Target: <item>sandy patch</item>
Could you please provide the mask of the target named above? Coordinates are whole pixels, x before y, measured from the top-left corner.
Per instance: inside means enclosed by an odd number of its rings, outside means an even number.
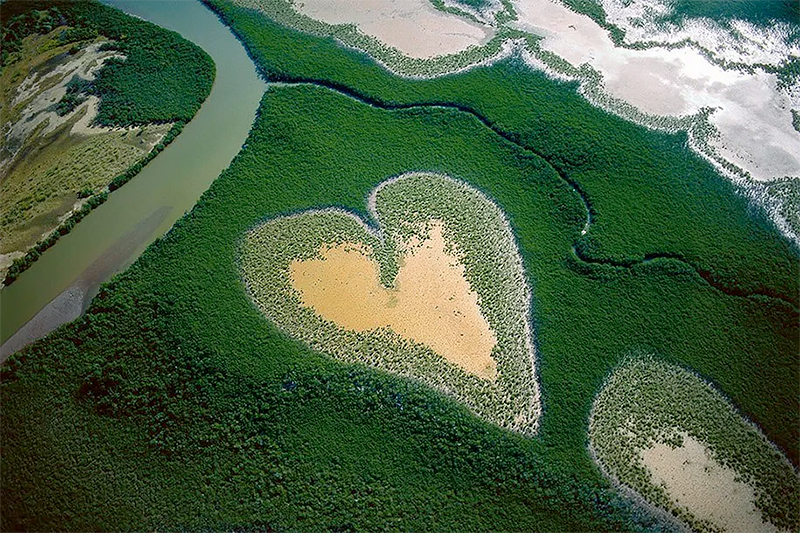
[[[47,135],[74,117],[74,111],[61,117],[50,108],[62,99],[66,93],[67,85],[75,75],[88,80],[93,80],[106,61],[111,58],[124,58],[119,52],[99,50],[103,43],[93,43],[69,60],[44,73],[34,72],[21,82],[8,108],[3,111],[7,115],[14,107],[25,104],[19,112],[19,118],[12,123],[5,124],[3,130],[4,141],[7,146],[19,146],[35,132],[40,136]],[[0,169],[5,168],[18,154],[14,154],[0,162]],[[84,116],[91,120],[96,114],[89,116]],[[53,86],[53,80],[57,80]]]
[[[413,58],[433,58],[461,52],[472,46],[482,45],[489,41],[494,34],[494,29],[437,10],[426,0],[361,0],[357,2],[343,2],[339,0],[302,0],[294,3],[294,8],[300,13],[314,19],[330,24],[354,24],[360,31]]]
[[[379,266],[368,256],[369,252],[364,245],[346,244],[324,247],[320,253],[321,257],[304,261],[294,260],[290,265],[291,284],[301,295],[302,305],[313,308],[323,319],[335,322],[346,329],[362,332],[388,327],[403,337],[427,346],[467,372],[493,382],[497,377],[496,363],[490,354],[497,343],[495,335],[480,311],[477,294],[472,290],[465,276],[464,267],[455,255],[447,252],[441,224],[432,224],[427,240],[414,240],[407,245],[393,289],[387,289],[379,282]]]
[[[519,19],[513,25],[520,29],[544,37],[541,47],[560,56],[576,67],[587,63],[602,75],[604,88],[610,96],[621,99],[650,115],[675,116],[693,115],[707,107],[716,109],[709,120],[719,131],[719,137],[710,140],[710,144],[722,156],[749,172],[754,179],[763,180],[800,175],[800,135],[792,128],[791,98],[778,89],[776,76],[759,70],[754,74],[724,69],[712,63],[694,48],[636,50],[616,47],[606,32],[587,16],[578,14],[551,0],[517,0],[513,3]]]
[[[86,294],[86,288],[80,285],[70,287],[60,294],[50,302],[32,319],[0,346],[0,365],[12,354],[23,347],[43,337],[61,325],[76,319],[81,315],[85,304]]]
[[[755,496],[753,489],[747,484],[737,480],[736,471],[719,464],[713,459],[709,450],[703,443],[684,433],[682,446],[674,448],[666,444],[658,443],[640,452],[642,463],[650,472],[654,483],[662,485],[677,506],[686,509],[699,520],[705,520],[725,531],[774,532],[778,529],[769,522],[763,522],[761,512],[754,506]]]

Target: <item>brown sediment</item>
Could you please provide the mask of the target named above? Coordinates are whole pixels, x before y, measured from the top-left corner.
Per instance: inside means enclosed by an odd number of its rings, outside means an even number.
[[[471,288],[465,276],[465,269],[454,252],[448,253],[441,223],[433,223],[425,240],[412,239],[404,248],[401,264],[393,288],[386,288],[380,283],[379,266],[370,256],[371,251],[366,245],[347,243],[322,247],[318,258],[293,261],[290,265],[291,284],[300,294],[302,305],[311,308],[324,319],[331,321],[346,329],[361,332],[389,328],[404,338],[423,344],[467,372],[493,382],[497,375],[496,363],[490,354],[497,343],[496,336],[481,313],[477,295]]]

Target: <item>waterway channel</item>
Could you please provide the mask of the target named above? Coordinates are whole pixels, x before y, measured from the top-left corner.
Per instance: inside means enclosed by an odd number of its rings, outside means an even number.
[[[260,99],[266,88],[241,44],[220,20],[197,0],[103,0],[108,4],[177,32],[206,50],[216,64],[216,80],[209,96],[197,114],[175,141],[128,183],[110,195],[108,201],[92,212],[16,280],[0,292],[0,360],[27,343],[44,335],[61,323],[77,318],[87,306],[100,284],[130,265],[150,243],[163,234],[190,208],[239,151],[251,128]]]

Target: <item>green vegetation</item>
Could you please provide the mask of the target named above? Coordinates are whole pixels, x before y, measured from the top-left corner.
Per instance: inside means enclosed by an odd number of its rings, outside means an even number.
[[[261,225],[249,232],[242,246],[241,266],[248,291],[256,304],[276,325],[319,350],[345,362],[373,366],[394,374],[418,380],[456,398],[484,419],[527,436],[535,435],[540,413],[539,392],[534,370],[534,357],[530,327],[526,319],[529,311],[530,293],[513,236],[501,211],[484,196],[467,185],[443,176],[427,174],[411,174],[381,184],[374,192],[370,215],[380,226],[375,234],[359,219],[337,210],[315,211],[275,219]],[[287,274],[291,261],[318,256],[323,244],[362,243],[368,246],[380,266],[380,275],[385,286],[393,286],[398,267],[397,243],[406,242],[413,236],[423,241],[427,236],[427,225],[433,220],[443,222],[446,241],[458,248],[468,284],[478,295],[482,313],[498,340],[492,354],[498,369],[498,381],[492,383],[445,362],[442,357],[423,345],[407,341],[392,331],[353,332],[323,319],[312,309],[303,306]]]
[[[307,83],[269,88],[244,149],[193,209],[127,271],[105,285],[85,316],[8,359],[2,374],[2,530],[56,529],[521,530],[641,530],[667,527],[620,497],[586,452],[591,404],[612,370],[634,350],[662,353],[668,362],[692,369],[723,393],[798,465],[798,251],[727,181],[685,147],[686,135],[650,132],[588,105],[571,84],[560,84],[511,61],[433,80],[396,79],[361,54],[337,47],[331,39],[305,35],[273,23],[259,13],[217,2],[215,6],[242,39],[264,75],[274,80]],[[483,192],[501,209],[514,233],[533,298],[531,309],[543,406],[538,436],[526,439],[473,416],[461,403],[413,381],[330,359],[277,328],[250,302],[238,263],[243,235],[266,220],[334,205],[368,219],[364,199],[380,182],[411,170],[447,174]]]
[[[3,379],[3,435],[16,435],[4,453],[3,482],[24,487],[3,503],[4,529],[35,528],[54,523],[73,530],[102,519],[106,527],[272,527],[323,529],[348,523],[361,530],[396,524],[409,529],[590,529],[643,528],[610,492],[585,451],[586,426],[592,401],[609,368],[631,346],[660,345],[691,366],[758,394],[766,413],[789,417],[770,428],[772,435],[793,431],[792,410],[775,402],[785,381],[789,395],[796,391],[786,369],[794,364],[796,340],[792,314],[781,303],[730,296],[710,287],[680,262],[655,261],[629,268],[576,265],[570,250],[586,219],[581,199],[542,159],[507,142],[468,113],[438,108],[383,111],[317,86],[276,87],[267,92],[247,146],[196,207],[129,270],[101,292],[86,317],[8,360]],[[539,438],[525,440],[474,419],[464,408],[426,388],[361,367],[334,362],[283,334],[254,308],[241,284],[237,259],[241,236],[264,219],[321,206],[338,205],[364,216],[364,199],[380,181],[413,168],[424,168],[460,177],[490,195],[509,217],[532,287],[545,409]],[[104,435],[81,443],[72,453],[96,463],[83,471],[80,492],[133,493],[145,478],[153,489],[126,502],[124,514],[109,512],[115,500],[96,506],[85,498],[66,498],[65,482],[34,483],[62,470],[62,442],[26,423],[52,411],[75,435]],[[749,345],[747,358],[719,361],[705,357],[708,349],[726,351],[732,346]],[[17,465],[36,463],[38,478]],[[368,512],[354,504],[353,496],[369,501]],[[45,396],[25,393],[44,387]],[[135,450],[120,457],[118,447]],[[65,507],[74,518],[63,519]]]
[[[427,80],[398,79],[360,54],[333,46],[330,39],[311,36],[278,25],[260,13],[213,0],[208,0],[243,41],[265,77],[274,81],[295,82],[308,81],[339,90],[372,104],[392,109],[421,104],[443,104],[479,115],[491,128],[540,156],[583,192],[593,216],[592,230],[577,243],[586,256],[596,261],[628,265],[665,251],[689,261],[699,272],[722,285],[728,291],[745,294],[758,292],[781,297],[798,306],[798,271],[796,247],[779,237],[768,217],[754,211],[737,187],[721,177],[704,160],[686,154],[686,135],[647,131],[592,106],[574,91],[575,84],[557,84],[511,59],[489,67],[478,67],[464,73]]]
[[[355,25],[349,24],[331,25],[306,16],[296,11],[289,0],[237,0],[236,5],[226,4],[224,9],[256,14],[263,9],[268,13],[272,24],[278,23],[305,32],[322,36],[322,40],[327,42],[323,47],[329,46],[333,39],[340,41],[346,45],[367,52],[370,57],[375,58],[393,72],[408,76],[435,76],[462,69],[497,55],[500,51],[504,41],[513,36],[521,37],[525,34],[506,28],[499,28],[493,39],[481,46],[473,46],[459,53],[427,59],[410,57],[393,48],[388,46],[378,39],[358,31]],[[444,3],[434,3],[434,7],[446,12],[473,19],[473,15],[458,8],[445,6]],[[306,55],[305,60],[311,59],[312,55]],[[373,59],[364,60],[374,64]],[[212,7],[212,2],[204,2]],[[385,69],[378,67],[386,75]]]
[[[704,17],[717,21],[729,22],[736,19],[747,21],[756,24],[767,26],[780,22],[796,24],[800,18],[800,5],[792,0],[761,0],[757,2],[738,1],[732,2],[709,2],[701,0],[676,0],[671,7],[670,14],[668,20],[677,23],[684,23],[687,19]]]
[[[381,111],[318,87],[270,89],[245,149],[194,210],[130,269],[100,293],[85,318],[61,330],[62,342],[40,342],[7,361],[3,377],[3,436],[14,440],[4,451],[2,482],[22,487],[3,500],[3,529],[181,527],[323,529],[350,524],[357,529],[372,529],[394,524],[407,529],[630,529],[633,510],[612,494],[586,458],[577,469],[542,441],[520,438],[473,417],[463,406],[413,382],[331,360],[286,337],[253,307],[242,285],[236,259],[242,236],[262,219],[322,205],[339,205],[364,215],[364,198],[382,180],[412,167],[433,168],[489,186],[528,228],[526,245],[551,252],[541,267],[549,269],[569,251],[569,238],[584,218],[576,195],[539,159],[525,156],[469,115],[448,110]],[[67,497],[64,460],[94,463],[76,478],[78,493],[100,490],[111,498]],[[43,413],[57,413],[60,423],[41,433]],[[337,151],[342,134],[352,139]],[[21,395],[44,386],[45,394]],[[35,463],[35,473],[17,467]],[[67,427],[69,438],[55,437]],[[149,491],[138,489],[147,480]]]
[[[75,110],[75,108],[86,100],[85,94],[89,91],[92,86],[92,82],[75,75],[67,84],[65,94],[60,101],[54,104],[54,109],[59,116],[63,116],[68,114]]]
[[[589,426],[590,444],[604,468],[623,483],[633,488],[648,500],[680,516],[697,530],[705,529],[698,519],[675,505],[661,486],[653,483],[647,470],[641,463],[641,451],[657,442],[681,445],[675,441],[676,434],[685,433],[703,442],[708,446],[717,462],[735,470],[738,478],[755,488],[755,503],[765,518],[782,530],[795,530],[800,524],[800,479],[790,463],[769,442],[759,430],[740,416],[732,404],[710,385],[690,372],[649,357],[627,361],[613,373],[595,401]]]

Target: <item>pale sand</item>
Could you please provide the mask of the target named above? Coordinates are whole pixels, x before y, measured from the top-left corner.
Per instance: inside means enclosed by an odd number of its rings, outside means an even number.
[[[10,355],[27,345],[43,337],[61,325],[76,319],[81,315],[86,303],[87,287],[83,284],[76,284],[66,289],[43,308],[29,321],[0,346],[0,365],[4,362]]]
[[[82,135],[87,136],[101,133],[120,132],[127,130],[124,128],[118,128],[95,126],[91,125],[97,115],[100,101],[98,97],[92,95],[87,97],[86,101],[76,108],[76,115],[85,109],[83,114],[73,125],[70,131],[70,135]]]
[[[141,250],[170,212],[172,206],[162,206],[154,211],[104,251],[60,294],[44,307],[0,346],[0,365],[4,362],[10,355],[27,345],[47,335],[61,325],[76,319],[85,311],[101,284],[111,278],[112,274],[120,271],[127,267]]]
[[[301,296],[302,305],[312,308],[324,319],[332,321],[346,329],[362,332],[388,328],[405,338],[425,345],[465,371],[492,382],[497,376],[496,363],[490,355],[497,342],[495,335],[480,311],[477,295],[466,280],[464,267],[456,256],[446,253],[441,224],[432,224],[428,238],[422,242],[412,241],[404,250],[404,255],[393,289],[386,289],[379,281],[379,267],[368,255],[370,251],[364,245],[344,244],[323,247],[320,258],[291,262],[290,267],[291,283]]]
[[[678,506],[686,509],[698,519],[708,521],[726,531],[773,532],[778,529],[770,523],[762,521],[761,512],[754,506],[755,497],[753,489],[747,484],[736,480],[736,471],[716,463],[703,443],[683,433],[684,444],[680,447],[676,448],[660,443],[642,451],[641,455],[643,463],[650,472],[654,483],[663,485],[673,502]]]
[[[647,114],[667,116],[693,115],[705,107],[717,108],[709,120],[719,130],[720,136],[710,143],[722,156],[748,172],[754,179],[764,181],[787,176],[800,176],[800,135],[792,128],[791,99],[777,88],[777,76],[759,71],[755,74],[726,70],[713,64],[693,48],[633,50],[615,47],[605,30],[588,17],[574,12],[554,0],[515,0],[513,4],[519,20],[512,24],[520,29],[544,37],[541,47],[560,56],[576,67],[587,63],[602,75],[605,91],[611,96],[625,101]]]
[[[385,44],[412,58],[432,58],[459,53],[472,46],[486,44],[495,33],[492,28],[436,10],[427,0],[361,0],[357,2],[344,2],[340,0],[303,0],[294,3],[295,9],[302,14],[329,24],[354,24],[362,33],[376,38]]]

